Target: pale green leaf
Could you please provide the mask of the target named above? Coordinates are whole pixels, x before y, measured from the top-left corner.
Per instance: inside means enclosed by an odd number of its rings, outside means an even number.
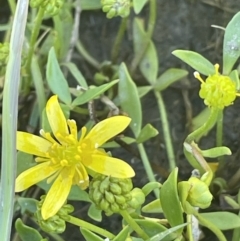
[[[102,220],[102,210],[98,209],[94,203],[92,203],[89,208],[88,211],[88,216],[94,220],[98,222],[101,222]]]
[[[84,228],[80,228],[80,230],[86,241],[104,241],[104,239],[103,239],[99,236],[89,230]]]
[[[112,241],[122,241],[127,239],[129,232],[129,226],[125,226],[118,234]]]
[[[146,213],[160,213],[164,212],[162,210],[161,204],[159,199],[157,199],[149,203],[142,208],[142,211]]]
[[[230,149],[228,147],[222,146],[221,147],[217,147],[206,150],[201,150],[201,154],[205,157],[214,158],[216,158],[220,156],[226,155],[230,155],[232,154]]]
[[[190,66],[195,70],[202,74],[207,76],[215,73],[215,69],[213,64],[208,60],[201,55],[195,52],[186,50],[176,50],[171,53],[174,55]]]
[[[133,6],[135,14],[139,14],[145,5],[148,1],[149,0],[133,0]]]
[[[147,94],[148,92],[152,90],[152,86],[139,86],[141,87],[137,87],[139,97],[141,98]]]
[[[157,129],[156,129],[150,124],[148,124],[144,126],[136,140],[138,144],[139,143],[142,143],[148,140],[153,137],[155,137],[159,133]]]

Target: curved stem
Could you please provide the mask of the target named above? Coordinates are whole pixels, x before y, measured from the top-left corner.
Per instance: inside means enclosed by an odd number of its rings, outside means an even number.
[[[68,215],[65,220],[65,221],[80,227],[82,227],[88,230],[92,231],[101,235],[110,239],[112,239],[116,236],[115,235],[109,232],[108,231],[96,226],[92,224],[82,220],[69,215]]]
[[[211,107],[211,112],[209,117],[207,121],[199,128],[187,136],[185,142],[189,143],[189,144],[196,139],[199,139],[201,137],[215,125],[218,116],[219,110],[220,109],[212,108]]]
[[[44,8],[40,7],[37,14],[35,21],[34,19],[34,24],[30,41],[29,51],[28,54],[26,64],[27,78],[25,78],[25,83],[23,83],[23,88],[24,92],[27,92],[30,84],[29,82],[30,80],[30,74],[32,59],[35,47],[35,45],[37,38],[38,37],[41,25],[45,10]]]
[[[129,225],[139,236],[140,237],[144,240],[150,239],[149,238],[148,236],[136,222],[129,214],[126,210],[124,210],[120,212],[120,213],[124,219]]]
[[[163,131],[167,154],[170,167],[170,171],[174,170],[174,169],[176,166],[175,159],[172,142],[169,125],[167,117],[167,112],[165,107],[164,102],[161,95],[162,94],[157,91],[154,91],[155,96],[156,96],[160,114],[161,116]]]
[[[152,169],[147,155],[144,147],[142,143],[141,143],[137,145],[138,147],[139,152],[144,166],[144,168],[146,171],[148,178],[150,182],[156,182],[156,180]],[[156,198],[159,198],[159,191],[158,189],[154,189],[154,191]]]
[[[119,53],[119,48],[121,43],[124,36],[125,30],[126,32],[127,23],[129,18],[127,16],[126,18],[122,18],[121,21],[120,28],[119,26],[118,32],[113,45],[111,53],[111,57],[112,63],[116,63],[117,58]]]

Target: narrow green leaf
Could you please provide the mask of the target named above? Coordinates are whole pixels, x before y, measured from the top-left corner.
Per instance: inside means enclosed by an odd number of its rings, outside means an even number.
[[[201,150],[201,154],[205,157],[214,158],[225,155],[230,155],[232,154],[231,151],[228,147],[222,146],[221,147],[217,147],[206,150]]]
[[[151,40],[139,64],[139,67],[141,72],[146,79],[150,84],[154,84],[156,82],[158,71],[158,58],[156,48],[153,42]]]
[[[144,231],[148,236],[152,237],[158,234],[167,230],[167,228],[161,224],[156,222],[157,221],[145,220],[139,219],[135,219],[135,220],[138,224]],[[172,233],[170,233],[169,236],[164,238],[163,241],[167,241],[174,240],[177,236],[176,234]]]
[[[164,182],[160,191],[160,199],[162,207],[164,214],[171,226],[172,227],[177,226],[183,224],[183,219],[182,208],[180,204],[177,187],[177,182],[178,168],[175,168],[171,173],[166,181]],[[183,229],[179,229],[177,233],[181,234]]]
[[[21,213],[23,214],[27,211],[32,212],[30,213],[34,213],[37,211],[37,207],[38,201],[36,199],[30,198],[26,198],[20,197],[16,199],[18,200],[17,201],[19,205],[21,208]]]
[[[112,142],[108,142],[102,145],[101,147],[104,148],[116,148],[121,146],[116,142],[114,141],[110,141]],[[126,137],[121,138],[121,142],[122,141],[127,144],[129,145],[136,142],[137,141],[133,138],[125,136]]]
[[[123,62],[120,66],[119,71],[119,79],[120,77],[119,86],[119,96],[120,104],[122,108],[129,116],[132,120],[130,124],[130,126],[135,136],[135,137],[139,136],[141,130],[142,122],[142,112],[140,100],[137,89],[136,85],[131,78],[128,72],[126,65]]]
[[[107,90],[120,81],[118,80],[114,80],[109,83],[101,85],[102,86],[92,88],[85,91],[73,101],[72,106],[76,106],[84,104],[104,93]]]
[[[148,1],[149,0],[133,0],[133,6],[135,14],[139,14],[145,5]]]
[[[162,185],[158,182],[157,182],[151,181],[153,182],[148,182],[147,184],[142,187],[142,190],[145,196],[146,196],[155,189],[159,189]]]
[[[129,232],[129,226],[125,226],[118,234],[112,241],[123,241],[127,239]]]
[[[181,229],[187,225],[187,223],[186,223],[179,225],[172,228],[168,229],[167,230],[156,235],[150,238],[148,241],[161,241],[167,236],[172,233],[173,233],[178,230]]]
[[[228,75],[231,71],[233,67],[240,55],[240,24],[239,26],[240,20],[240,12],[238,12],[232,19],[228,24],[225,30],[223,48],[223,74]]]
[[[69,87],[67,81],[64,76],[59,66],[54,49],[55,48],[51,48],[51,49],[48,56],[47,69],[47,81],[50,88],[53,93],[58,95],[58,96],[62,101],[68,105],[72,104],[71,103],[71,96],[69,91]]]
[[[88,211],[88,216],[94,220],[98,222],[101,222],[102,220],[102,210],[98,209],[94,203],[92,203],[89,208]]]
[[[230,79],[235,82],[236,86],[236,90],[239,91],[240,89],[240,82],[239,77],[238,70],[233,70],[229,75]]]
[[[222,211],[220,212],[216,212],[204,213],[198,214],[201,216],[206,219],[210,222],[212,223],[221,230],[228,230],[238,228],[240,228],[240,216],[237,215],[233,213]]]
[[[159,133],[157,129],[156,129],[150,124],[146,124],[148,125],[145,125],[143,129],[141,131],[139,135],[136,140],[138,144],[139,143],[142,143],[148,140],[153,137],[155,137]]]
[[[173,68],[169,68],[171,69],[167,69],[163,74],[158,77],[156,83],[154,85],[154,89],[158,91],[161,91],[165,89],[170,85],[188,75],[188,71],[181,69]]]
[[[67,63],[63,63],[63,65],[67,67],[70,72],[74,77],[76,79],[80,86],[86,89],[88,88],[88,87],[87,83],[80,70],[77,68],[76,64],[72,63],[73,62],[69,62]]]
[[[82,234],[86,240],[87,241],[104,241],[104,239],[103,239],[99,236],[92,232],[84,228],[80,228],[80,230]]]
[[[207,76],[215,73],[215,69],[213,64],[201,55],[195,52],[186,50],[176,50],[171,53],[189,65],[195,70],[202,74]]]
[[[139,86],[141,87],[137,87],[139,97],[141,98],[145,96],[148,92],[152,90],[152,86]]]
[[[22,241],[42,241],[43,239],[43,238],[37,230],[23,224],[23,223],[21,219],[17,219],[15,223],[15,227]]]
[[[163,213],[160,201],[161,200],[157,199],[149,203],[142,208],[142,211],[146,213]]]
[[[92,1],[86,0],[81,0],[80,3],[81,9],[84,10],[92,10],[101,9],[101,0],[90,0]]]

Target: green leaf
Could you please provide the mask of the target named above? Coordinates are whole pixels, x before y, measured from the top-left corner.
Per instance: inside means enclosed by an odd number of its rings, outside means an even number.
[[[137,223],[149,237],[152,237],[162,232],[167,231],[167,228],[159,223],[155,222],[157,221],[145,220],[139,219],[135,219],[135,220]],[[174,240],[177,236],[176,234],[172,233],[170,233],[167,238],[166,236],[163,240],[164,241]]]
[[[101,0],[90,0],[92,1],[86,0],[81,0],[80,2],[81,10],[92,10],[101,9],[102,5],[101,7]]]
[[[171,226],[172,227],[177,226],[183,224],[183,219],[182,208],[180,204],[177,187],[177,182],[178,168],[175,168],[171,173],[166,181],[164,182],[160,191],[160,199],[162,207],[164,214]],[[179,229],[177,233],[181,234],[183,229]]]
[[[139,97],[141,98],[147,94],[150,90],[152,90],[153,87],[151,86],[139,86],[141,87],[137,87]]]
[[[42,241],[43,239],[43,238],[37,230],[23,224],[23,223],[21,219],[17,219],[15,223],[15,227],[21,239],[21,241]]]
[[[199,114],[192,119],[192,129],[193,131],[197,129],[202,126],[209,117],[211,113],[211,109],[209,108],[204,108]]]
[[[230,155],[232,154],[231,151],[228,147],[222,146],[221,147],[217,147],[206,150],[201,150],[201,154],[205,157],[214,158],[225,155]]]
[[[145,196],[146,196],[155,189],[159,189],[161,186],[162,185],[158,182],[148,182],[144,187],[143,185],[142,190]]]
[[[153,42],[151,40],[139,64],[139,67],[141,72],[146,79],[150,84],[154,84],[156,82],[158,71],[158,58],[156,48]]]
[[[119,98],[120,104],[122,108],[128,115],[132,120],[130,124],[130,126],[135,136],[135,137],[139,136],[141,130],[142,122],[142,113],[141,104],[136,85],[131,78],[129,74],[126,66],[124,62],[120,65],[119,72],[119,79],[120,77],[119,86]]]
[[[76,79],[80,86],[86,89],[88,88],[87,82],[86,81],[79,69],[77,68],[76,64],[72,63],[73,62],[70,62],[62,64],[67,67],[70,72],[74,77]]]
[[[159,133],[157,129],[156,129],[150,124],[146,124],[148,125],[145,125],[143,129],[141,131],[139,135],[136,140],[138,144],[139,143],[142,143],[148,140],[153,137],[155,137]]]
[[[142,208],[142,211],[146,213],[160,213],[164,212],[162,210],[161,204],[159,199],[157,199],[149,203]]]
[[[212,223],[221,230],[228,230],[238,228],[240,228],[240,216],[237,215],[233,213],[222,211],[220,212],[216,212],[204,213],[198,214],[201,216],[206,219],[210,222]]]
[[[82,234],[86,240],[87,241],[104,241],[104,239],[103,239],[99,236],[92,232],[84,228],[80,228],[80,230]]]
[[[53,93],[58,95],[58,96],[62,101],[68,105],[70,105],[72,100],[71,101],[71,96],[69,91],[69,87],[67,81],[64,76],[59,66],[55,53],[54,48],[51,48],[51,49],[48,56],[47,69],[47,74],[46,72],[47,77],[47,81],[50,88]]]
[[[176,50],[171,53],[189,65],[195,70],[202,74],[207,76],[215,73],[215,69],[213,64],[201,55],[195,52],[186,50]]]
[[[101,147],[104,148],[114,148],[121,147],[117,142],[113,141],[109,142],[108,142],[102,145]],[[133,138],[125,136],[126,137],[121,138],[121,142],[122,141],[127,144],[129,145],[136,142],[137,141]]]
[[[36,199],[30,198],[19,197],[18,199],[17,197],[17,201],[19,205],[21,208],[21,213],[23,214],[27,211],[33,213],[35,213],[37,211],[37,207],[38,201]]]
[[[185,223],[180,225],[179,225],[169,229],[154,236],[149,239],[149,241],[160,241],[171,233],[173,233],[178,230],[181,229],[187,225],[187,223]]]
[[[18,151],[17,154],[17,176],[24,171],[36,165],[36,162],[34,160],[33,155],[28,154],[20,151]]]
[[[133,6],[135,14],[139,14],[145,5],[148,1],[149,0],[133,0]]]
[[[239,26],[240,18],[240,12],[238,12],[232,19],[228,24],[225,30],[223,48],[223,73],[224,75],[228,75],[231,71],[233,67],[240,55],[240,30]]]
[[[125,226],[118,234],[112,241],[123,241],[127,239],[129,232],[129,226]]]
[[[88,211],[88,216],[94,220],[98,222],[101,222],[102,220],[102,210],[99,210],[94,203],[92,203],[89,208]]]
[[[72,105],[75,106],[81,105],[86,103],[102,94],[107,90],[120,81],[118,80],[114,80],[109,83],[101,85],[102,86],[92,88],[85,91],[73,101]]]
[[[173,68],[169,68],[171,69],[166,70],[163,74],[158,77],[156,82],[153,87],[154,87],[155,90],[160,91],[161,91],[165,89],[170,85],[188,75],[188,71],[181,69]]]

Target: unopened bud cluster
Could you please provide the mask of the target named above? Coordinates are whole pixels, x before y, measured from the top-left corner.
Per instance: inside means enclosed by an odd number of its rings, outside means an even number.
[[[117,16],[126,17],[129,15],[130,11],[130,0],[101,0],[102,8],[103,12],[106,12],[107,14],[107,18],[109,18],[109,19]]]
[[[139,203],[137,199],[135,194],[136,190],[134,189],[132,190],[133,187],[131,179],[120,179],[102,175],[97,175],[91,182],[89,188],[89,195],[90,199],[94,202],[97,207],[102,210],[107,214],[105,215],[111,215],[111,214],[120,212],[122,210],[131,209],[135,209],[139,207]],[[140,188],[139,194],[144,196],[143,198],[140,198],[140,200],[145,200],[145,197]],[[141,201],[140,205],[143,203]]]
[[[41,7],[45,9],[45,13],[51,16],[57,15],[62,6],[64,2],[63,0],[32,0],[30,1],[30,5],[32,8],[36,8]]]
[[[39,202],[37,206],[37,210],[35,214],[35,216],[39,225],[43,231],[50,233],[62,233],[65,231],[66,225],[65,220],[69,219],[68,218],[69,213],[73,212],[74,210],[73,206],[68,204],[64,204],[62,208],[53,216],[49,218],[46,220],[43,219],[41,213],[41,208],[43,204],[45,198],[45,194],[44,196],[41,196],[41,200]]]

